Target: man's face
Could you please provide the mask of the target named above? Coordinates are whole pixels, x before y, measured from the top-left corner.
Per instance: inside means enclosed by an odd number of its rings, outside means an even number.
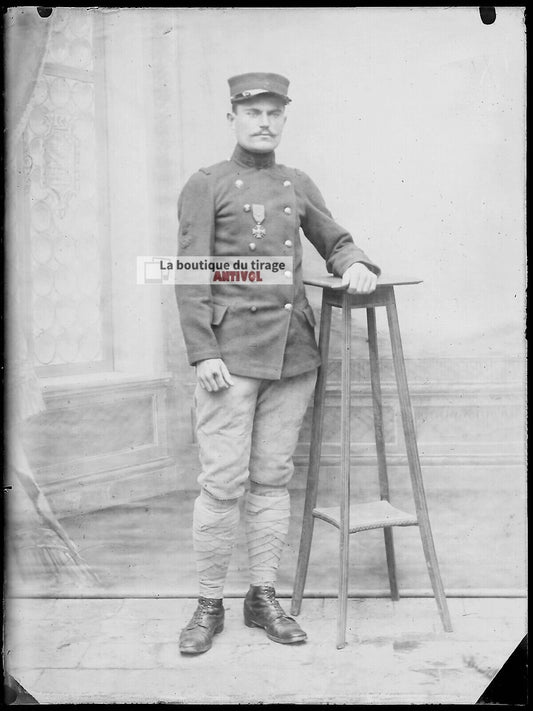
[[[235,132],[237,141],[242,147],[254,152],[264,153],[274,150],[280,143],[284,126],[286,121],[285,108],[283,101],[271,96],[259,96],[236,105],[235,113],[228,113],[227,117],[230,124]]]

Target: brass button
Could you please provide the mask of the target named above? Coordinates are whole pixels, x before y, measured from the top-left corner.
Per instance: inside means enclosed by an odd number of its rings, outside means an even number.
[[[285,246],[288,247],[292,247],[292,241],[290,240],[286,240],[284,243]]]
[[[242,188],[244,184],[242,180],[238,179],[235,182],[235,186],[238,188]]]
[[[288,187],[291,185],[291,181],[290,180],[286,180],[283,182],[283,186]]]
[[[255,313],[257,311],[257,307],[255,306],[251,306],[250,309],[251,312]]]
[[[246,212],[250,212],[251,208],[250,204],[246,204],[243,206],[243,210]]]
[[[287,311],[291,311],[293,307],[291,303],[288,303],[284,305],[284,307]]]
[[[290,215],[292,213],[292,209],[288,206],[284,208],[284,212],[285,214]]]
[[[249,248],[251,251],[255,251],[256,247],[256,244],[252,242],[252,243],[249,244]]]

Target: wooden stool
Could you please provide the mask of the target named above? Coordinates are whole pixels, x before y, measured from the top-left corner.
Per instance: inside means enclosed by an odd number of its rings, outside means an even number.
[[[436,601],[445,631],[452,631],[450,618],[432,536],[423,484],[394,293],[394,286],[420,283],[421,280],[386,280],[381,277],[374,293],[367,295],[349,295],[343,287],[340,277],[319,277],[304,280],[306,284],[323,288],[319,341],[322,364],[319,370],[314,397],[309,468],[298,562],[292,600],[291,613],[296,616],[300,612],[309,561],[315,518],[323,520],[339,529],[339,552],[340,556],[337,631],[337,649],[345,647],[348,590],[349,534],[364,530],[383,528],[391,596],[392,600],[399,600],[392,531],[393,526],[419,526],[426,563]],[[380,501],[355,505],[350,502],[350,414],[351,392],[351,310],[355,308],[366,308],[367,317],[371,383],[380,494]],[[391,344],[416,515],[403,512],[390,505],[384,434],[375,308],[386,307]],[[341,387],[341,480],[340,507],[316,508],[320,464],[332,307],[342,308],[343,336]]]

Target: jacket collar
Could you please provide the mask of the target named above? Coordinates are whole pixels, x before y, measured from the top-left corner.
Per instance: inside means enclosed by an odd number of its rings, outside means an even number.
[[[272,167],[275,163],[275,155],[274,151],[266,153],[258,153],[250,151],[237,144],[232,155],[232,160],[241,166],[259,169]]]

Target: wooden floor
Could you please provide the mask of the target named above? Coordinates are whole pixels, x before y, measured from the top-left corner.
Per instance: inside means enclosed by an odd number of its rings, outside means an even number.
[[[526,633],[526,600],[518,598],[450,598],[449,603],[455,632],[443,633],[433,598],[406,598],[394,603],[386,599],[349,599],[348,647],[337,651],[335,644],[336,599],[305,599],[299,620],[310,636],[307,643],[291,647],[269,642],[263,630],[245,628],[242,619],[242,598],[226,599],[226,627],[209,652],[194,658],[178,654],[177,635],[195,607],[195,599],[39,599],[15,598],[7,600],[5,668],[39,703],[186,703],[407,704],[474,704]]]
[[[336,650],[336,592],[339,538],[334,528],[317,521],[305,600],[299,620],[310,638],[304,645],[286,646],[268,641],[263,630],[246,628],[242,619],[242,598],[248,587],[248,560],[241,526],[226,585],[226,627],[207,654],[192,658],[180,656],[177,642],[180,631],[193,613],[197,586],[190,531],[195,492],[179,492],[63,520],[63,524],[100,580],[98,586],[76,585],[69,577],[55,587],[31,574],[22,582],[11,569],[6,610],[5,669],[40,703],[185,703],[410,704],[475,703],[526,633],[525,599],[508,591],[525,588],[523,538],[515,529],[503,529],[497,516],[485,515],[486,526],[474,527],[469,533],[456,524],[469,518],[458,515],[455,501],[433,517],[435,540],[454,628],[453,633],[443,633],[434,598],[408,595],[410,588],[420,595],[430,587],[417,529],[395,529],[399,583],[403,598],[394,604],[386,595],[388,584],[382,531],[371,531],[354,535],[351,550],[351,593],[348,612],[348,647]],[[288,611],[298,549],[303,500],[302,491],[293,491],[291,526],[276,587]],[[485,588],[482,598],[473,591]]]

